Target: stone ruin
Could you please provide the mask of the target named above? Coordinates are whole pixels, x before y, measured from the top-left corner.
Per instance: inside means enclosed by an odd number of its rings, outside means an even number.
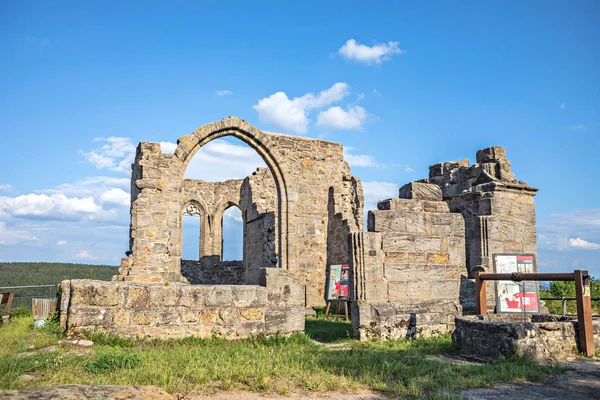
[[[478,268],[491,269],[493,253],[537,253],[533,196],[537,190],[515,179],[503,148],[493,147],[479,151],[473,166],[466,160],[431,165],[428,178],[402,186],[399,197],[380,201],[376,210],[369,211],[366,233],[363,227],[363,197],[361,181],[351,173],[340,143],[265,132],[240,119],[231,117],[205,125],[178,140],[174,154],[163,154],[158,143],[140,142],[132,165],[130,247],[113,282],[72,280],[61,282],[61,325],[70,333],[99,329],[122,335],[152,337],[219,336],[233,338],[258,334],[287,333],[303,330],[306,307],[324,306],[328,265],[350,264],[350,297],[353,328],[357,337],[400,338],[431,335],[454,330],[455,317],[474,310],[473,273]],[[268,166],[243,179],[214,182],[184,179],[185,169],[197,150],[212,140],[225,136],[237,137],[258,152]],[[224,211],[233,205],[240,208],[243,222],[243,260],[225,262],[222,258],[222,220]],[[201,216],[200,249],[197,260],[182,260],[182,223],[184,214]]]

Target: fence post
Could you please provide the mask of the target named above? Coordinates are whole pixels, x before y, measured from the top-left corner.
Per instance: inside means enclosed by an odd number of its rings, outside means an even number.
[[[487,313],[487,309],[486,282],[480,278],[481,271],[476,271],[475,275],[476,303],[476,308],[478,315],[482,315]]]
[[[590,281],[588,271],[576,270],[574,271],[575,279],[575,284],[577,304],[578,327],[580,350],[586,357],[593,357],[595,352],[594,347],[594,343],[592,319]]]
[[[562,301],[562,314],[564,317],[567,313],[567,301],[563,296]]]

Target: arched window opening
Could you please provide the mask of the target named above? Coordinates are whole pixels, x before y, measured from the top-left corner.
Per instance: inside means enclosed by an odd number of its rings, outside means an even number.
[[[261,268],[281,266],[279,258],[283,257],[280,251],[280,216],[287,203],[281,199],[284,186],[281,176],[281,172],[261,143],[243,135],[237,136],[238,132],[232,132],[230,136],[217,137],[193,151],[187,161],[182,191],[183,199],[195,199],[202,204],[203,214],[200,222],[202,233],[199,252],[204,283],[233,283],[258,284]],[[182,249],[183,260],[190,253]],[[184,247],[188,240],[184,237]]]
[[[241,210],[236,206],[231,206],[224,212],[222,220],[222,261],[243,260],[243,222]]]
[[[182,227],[183,231],[182,238],[182,259],[187,260],[200,260],[200,251],[201,223],[200,214],[192,215],[186,213],[183,216],[183,222]]]

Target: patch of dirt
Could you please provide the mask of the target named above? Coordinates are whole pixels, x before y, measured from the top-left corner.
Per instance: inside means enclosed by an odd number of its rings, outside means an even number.
[[[465,390],[461,394],[470,400],[505,400],[514,399],[533,400],[550,398],[557,399],[581,400],[586,399],[600,399],[600,359],[584,359],[581,358],[558,364],[573,370],[561,375],[555,375],[539,382],[523,382],[503,383],[490,388],[480,388]]]

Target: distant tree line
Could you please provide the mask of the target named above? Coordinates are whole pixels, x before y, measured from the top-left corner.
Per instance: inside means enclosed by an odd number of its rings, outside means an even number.
[[[54,288],[26,288],[13,290],[15,298],[12,309],[25,308],[31,308],[31,297],[51,297],[56,295],[56,290],[57,286],[62,280],[73,279],[89,279],[110,281],[113,275],[117,275],[117,267],[106,265],[99,265],[64,263],[40,262],[0,262],[0,287],[19,286],[54,285]]]
[[[540,291],[540,297],[545,298],[576,298],[575,287],[575,283],[566,281],[554,281],[550,283],[549,289],[544,289]],[[545,301],[546,305],[551,313],[556,314],[562,314],[562,301]],[[591,277],[591,298],[600,298],[600,281],[599,281]],[[575,301],[567,301],[567,314],[576,314],[577,312]],[[600,301],[592,301],[593,314],[600,314]]]

